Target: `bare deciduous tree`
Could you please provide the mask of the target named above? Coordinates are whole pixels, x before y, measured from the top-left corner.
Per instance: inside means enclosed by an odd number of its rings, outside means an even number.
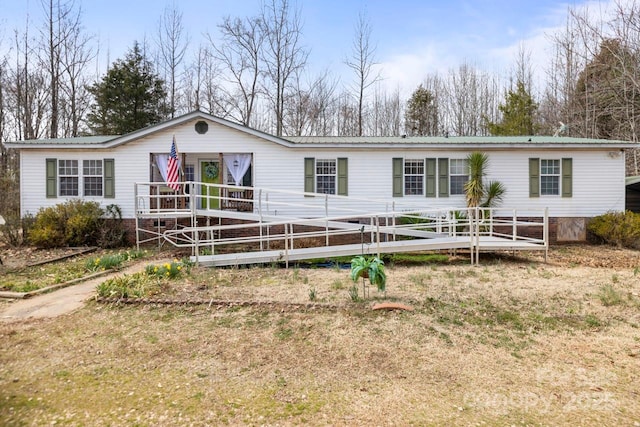
[[[326,70],[316,78],[311,85],[310,90],[310,127],[309,133],[312,135],[324,136],[331,135],[335,127],[336,106],[337,102],[334,95],[337,86],[338,80],[330,75],[328,70]]]
[[[67,104],[65,111],[67,119],[63,121],[63,136],[79,136],[83,129],[82,125],[90,105],[90,95],[86,89],[90,82],[91,77],[88,70],[95,53],[90,44],[92,38],[83,32],[78,14],[75,24],[70,26],[61,58],[62,71],[64,77],[61,82],[61,89]]]
[[[226,76],[227,88],[223,87],[225,110],[227,114],[237,121],[245,125],[250,125],[259,92],[259,80],[261,72],[260,68],[264,42],[264,32],[259,18],[249,18],[242,20],[238,18],[232,19],[228,17],[218,26],[222,37],[222,43],[216,47],[209,34],[209,39],[216,53],[215,57],[226,69]]]
[[[158,27],[157,45],[158,45],[160,61],[159,68],[168,87],[169,102],[168,109],[172,118],[181,109],[178,104],[179,86],[181,79],[179,69],[184,59],[187,49],[189,41],[188,35],[185,32],[182,13],[174,6],[165,8]]]
[[[265,40],[264,62],[265,66],[266,86],[265,91],[273,107],[275,118],[275,134],[279,136],[283,134],[284,111],[285,97],[296,72],[304,68],[308,57],[308,51],[302,46],[301,39],[302,31],[299,10],[291,10],[289,0],[267,0],[263,6],[261,19]]]
[[[37,139],[43,137],[46,131],[46,119],[48,108],[48,99],[49,95],[46,77],[39,67],[32,64],[33,58],[33,51],[29,37],[29,20],[27,19],[24,34],[20,35],[19,31],[15,31],[15,68],[11,71],[10,103],[13,107],[13,114],[15,118],[15,131],[16,139]]]
[[[480,71],[468,63],[464,63],[456,70],[450,70],[443,88],[444,97],[441,106],[444,110],[447,120],[446,131],[461,136],[480,136],[488,134],[485,124],[487,120],[495,120],[497,105],[498,84],[496,78]]]
[[[355,28],[355,35],[350,56],[345,59],[345,64],[355,72],[356,76],[356,81],[354,85],[355,94],[357,101],[357,115],[358,125],[357,136],[363,135],[363,129],[365,94],[366,90],[381,79],[380,73],[376,72],[374,68],[376,64],[375,53],[376,47],[371,41],[371,35],[372,31],[369,20],[364,13],[360,13]]]
[[[397,87],[393,92],[389,93],[379,85],[374,89],[373,102],[373,107],[368,121],[369,135],[379,136],[400,135],[403,128],[403,104],[400,97],[400,91]]]

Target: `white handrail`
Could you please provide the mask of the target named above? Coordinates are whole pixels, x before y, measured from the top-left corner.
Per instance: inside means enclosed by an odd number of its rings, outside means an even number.
[[[376,242],[379,255],[382,241],[395,241],[398,235],[414,239],[444,237],[455,239],[468,235],[472,262],[477,263],[482,245],[488,238],[507,239],[515,243],[528,243],[548,249],[548,210],[539,211],[498,208],[465,208],[453,207],[428,209],[398,200],[379,200],[251,187],[193,182],[182,183],[181,191],[160,193],[165,183],[135,183],[136,239],[141,243],[140,231],[153,236],[145,241],[163,239],[178,247],[190,247],[194,249],[196,262],[199,262],[200,248],[241,243],[259,243],[261,251],[278,241],[284,240],[285,254],[297,247],[299,239],[323,238],[324,246],[330,246],[330,236],[343,236],[347,240],[360,241],[361,232],[366,232],[370,243]],[[209,204],[200,203],[205,199],[218,199],[218,207],[223,208],[221,202],[229,199],[222,189],[233,189],[252,194],[253,198],[234,198],[232,200],[250,204],[252,210],[242,215],[211,208]],[[143,228],[141,218],[161,218],[191,218],[191,225],[174,230],[152,230]],[[196,221],[198,216],[219,217],[224,212],[224,217],[238,218],[240,223],[199,226]],[[519,227],[542,227],[542,239],[517,234]],[[371,208],[369,213],[349,207],[348,201],[357,201],[359,205]],[[232,230],[242,230],[233,233],[244,237],[223,237]],[[310,214],[302,216],[296,213],[301,209]],[[279,228],[285,232],[281,234],[270,232]],[[210,188],[218,188],[217,194],[212,195]]]

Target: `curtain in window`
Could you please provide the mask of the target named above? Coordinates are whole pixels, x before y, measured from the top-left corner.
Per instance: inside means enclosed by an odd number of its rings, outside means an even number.
[[[251,154],[224,154],[223,158],[226,166],[228,170],[231,174],[235,182],[235,185],[241,185],[242,179],[247,171],[251,163]]]
[[[156,164],[164,182],[166,182],[167,178],[168,159],[168,155],[166,154],[155,154],[154,156]]]

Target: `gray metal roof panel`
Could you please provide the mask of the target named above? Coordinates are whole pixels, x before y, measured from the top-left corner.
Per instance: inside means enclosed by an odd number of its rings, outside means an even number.
[[[544,136],[456,136],[451,137],[439,136],[433,137],[417,136],[365,137],[352,137],[312,136],[290,137],[282,137],[295,144],[306,145],[369,145],[392,144],[421,145],[499,145],[511,146],[548,145],[560,146],[564,145],[601,146],[605,145],[630,147],[639,145],[628,141],[580,138]]]
[[[116,135],[108,135],[106,136],[88,136],[65,138],[41,139],[37,139],[9,142],[5,143],[5,145],[26,147],[31,146],[69,146],[100,145],[120,137]]]

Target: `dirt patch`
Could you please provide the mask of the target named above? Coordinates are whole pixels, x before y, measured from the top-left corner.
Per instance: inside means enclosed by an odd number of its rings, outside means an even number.
[[[629,268],[640,268],[640,252],[636,250],[606,246],[582,245],[568,245],[550,247],[548,261],[550,264],[564,267],[571,267],[582,266],[591,267],[614,268],[620,269]],[[530,259],[532,260],[543,261],[541,254],[530,253],[523,256],[524,260]]]
[[[89,248],[63,248],[41,249],[30,247],[20,247],[14,248],[3,246],[0,249],[0,256],[3,262],[3,268],[8,269],[17,269],[37,265],[48,262],[56,262],[77,255],[79,255],[95,249]]]

